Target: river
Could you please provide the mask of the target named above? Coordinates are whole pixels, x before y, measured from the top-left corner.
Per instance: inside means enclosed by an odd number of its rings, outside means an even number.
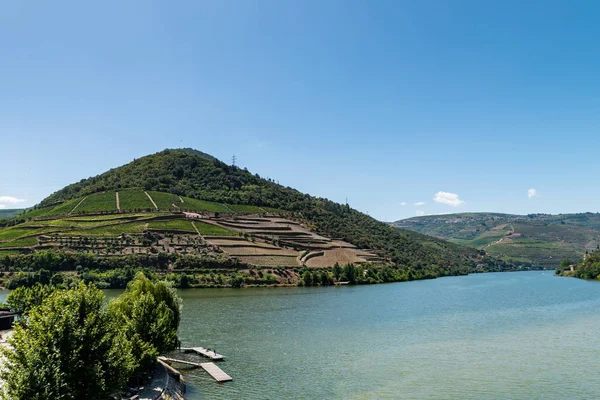
[[[183,370],[188,384],[187,399],[540,399],[597,399],[600,388],[600,283],[553,276],[552,271],[477,274],[431,280],[353,287],[226,289],[179,290],[185,304],[179,334],[184,346],[213,347],[227,358],[219,366],[235,379],[219,385],[202,370]],[[121,291],[111,291],[106,293],[111,298]]]
[[[214,348],[228,359],[218,365],[235,380],[219,385],[200,370],[187,370],[188,399],[324,399],[328,398],[361,399],[397,398],[414,399],[556,399],[597,398],[600,388],[600,283],[552,276],[552,272],[528,272],[479,274],[423,281],[354,287],[186,290],[180,292],[185,302],[180,336],[184,344]]]

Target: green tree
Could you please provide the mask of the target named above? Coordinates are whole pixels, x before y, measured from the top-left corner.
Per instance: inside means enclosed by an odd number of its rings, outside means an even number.
[[[313,284],[313,277],[312,273],[308,270],[307,270],[303,273],[302,278],[302,280],[304,284],[304,286],[312,286]]]
[[[180,321],[182,302],[171,282],[162,281],[152,282],[140,271],[134,279],[129,283],[125,292],[109,303],[109,308],[123,328],[133,347],[133,354],[138,363],[138,371],[144,371],[152,367],[159,353],[174,350],[178,345],[177,331]]]
[[[573,262],[571,260],[567,259],[563,259],[560,264],[560,266],[564,268],[568,268]]]
[[[353,264],[348,264],[343,267],[342,276],[342,278],[349,282],[351,284],[355,284],[357,280],[357,271]]]
[[[230,283],[232,288],[240,288],[244,285],[245,281],[245,278],[242,276],[232,273],[230,277]]]
[[[42,285],[38,283],[31,287],[21,286],[11,291],[8,296],[6,302],[10,309],[21,314],[26,314],[35,307],[41,305],[43,301],[49,297],[56,289],[52,286],[48,285]]]
[[[336,280],[339,280],[341,276],[342,272],[342,269],[340,265],[336,262],[333,268],[333,273]]]
[[[131,343],[119,328],[114,319],[104,306],[104,295],[100,290],[82,283],[73,289],[54,292],[37,307],[32,308],[26,321],[16,325],[9,342],[13,349],[5,348],[0,349],[5,359],[5,368],[0,373],[0,377],[4,382],[1,395],[2,399],[21,400],[80,399],[105,400],[111,394],[119,390],[125,384],[135,365],[131,350]]]
[[[333,283],[332,279],[329,273],[325,271],[322,271],[320,275],[320,281],[323,286],[325,286],[332,285]]]

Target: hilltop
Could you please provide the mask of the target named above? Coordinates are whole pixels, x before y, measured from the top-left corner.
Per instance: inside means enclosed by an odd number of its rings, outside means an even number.
[[[395,229],[345,205],[305,194],[237,167],[228,165],[207,154],[189,149],[164,151],[137,159],[125,165],[67,186],[44,199],[35,207],[9,221],[8,226],[0,230],[0,255],[19,257],[20,262],[6,261],[5,267],[45,263],[47,250],[60,253],[60,267],[48,262],[50,270],[72,270],[78,265],[83,269],[120,269],[128,266],[145,267],[175,274],[172,278],[179,282],[186,273],[185,285],[200,286],[271,283],[286,284],[343,281],[371,283],[386,281],[429,278],[479,271],[512,269],[513,265],[488,256],[481,251],[415,232]],[[92,277],[113,286],[105,275]],[[331,268],[337,265],[351,265],[342,272]],[[266,274],[256,269],[268,268]]]
[[[515,262],[528,263],[554,269],[563,259],[579,260],[588,249],[596,248],[599,243],[600,233],[600,214],[594,213],[564,214],[554,215],[542,214],[517,215],[493,213],[463,213],[418,217],[397,221],[391,224],[394,227],[411,230],[451,241],[455,243],[484,250],[488,253]]]

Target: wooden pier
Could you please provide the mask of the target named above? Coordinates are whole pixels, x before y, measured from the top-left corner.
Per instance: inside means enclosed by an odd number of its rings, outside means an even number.
[[[203,369],[217,381],[222,382],[232,381],[233,379],[215,364],[211,362],[203,363],[197,363],[189,361],[170,358],[162,356],[159,356],[158,359],[163,362],[170,363],[179,363],[201,368]]]
[[[162,356],[158,356],[158,360],[169,363],[174,363],[172,362],[193,366],[199,368],[201,368],[201,364],[199,363],[189,361],[185,360],[175,359]]]
[[[184,378],[182,374],[177,370],[170,365],[165,361],[163,361],[159,356],[158,361],[161,365],[163,365],[169,372],[170,370],[171,375],[175,377],[179,382],[184,383]]]
[[[217,381],[220,382],[232,381],[232,378],[218,367],[217,365],[211,362],[207,362],[209,363],[204,363],[200,364],[203,369]]]
[[[209,350],[205,348],[201,347],[195,347],[191,348],[182,348],[181,350],[186,353],[194,352],[195,353],[205,357],[209,358],[214,361],[220,361],[224,360],[224,356],[220,354],[216,353],[212,350]]]

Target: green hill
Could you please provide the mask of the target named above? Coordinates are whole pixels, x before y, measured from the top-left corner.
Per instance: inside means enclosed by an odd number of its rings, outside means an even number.
[[[0,209],[0,220],[4,219],[11,218],[23,212],[25,210],[21,209]]]
[[[551,215],[545,214],[515,215],[491,213],[465,213],[411,218],[391,223],[394,227],[411,230],[451,241],[455,243],[482,249],[492,255],[516,262],[525,262],[550,268],[554,268],[564,259],[577,260],[581,258],[587,249],[596,248],[600,237],[600,214],[588,213]]]
[[[191,149],[164,151],[138,159],[100,175],[82,180],[53,193],[32,209],[10,220],[0,232],[0,256],[20,257],[18,261],[5,259],[4,269],[27,267],[33,263],[44,264],[37,255],[49,251],[62,253],[60,268],[49,262],[53,269],[71,270],[78,265],[85,269],[97,269],[98,265],[107,270],[127,266],[156,268],[178,273],[188,269],[212,267],[220,270],[219,275],[195,272],[185,280],[195,286],[212,285],[233,285],[237,282],[292,284],[302,280],[307,268],[315,271],[309,281],[347,280],[361,283],[428,278],[479,271],[514,269],[514,265],[502,262],[475,249],[411,231],[395,229],[345,205],[304,194],[292,188],[282,186],[243,169],[225,164],[211,156]],[[331,269],[336,264],[353,266],[344,273]],[[251,272],[252,268],[270,267],[269,275]],[[227,270],[227,277],[223,278],[223,268]]]

